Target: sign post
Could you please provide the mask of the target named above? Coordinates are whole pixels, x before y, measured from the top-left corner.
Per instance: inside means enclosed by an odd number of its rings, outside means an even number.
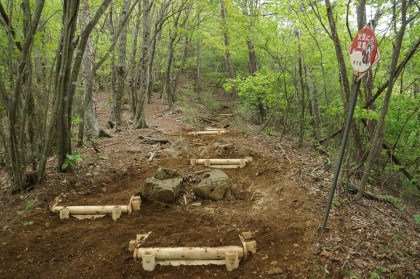
[[[345,152],[352,120],[357,99],[357,94],[359,90],[361,78],[365,75],[370,68],[379,61],[380,57],[379,48],[378,50],[377,41],[373,29],[373,21],[370,21],[370,23],[359,31],[348,49],[354,73],[354,79],[353,90],[347,119],[343,136],[339,155],[335,170],[333,179],[328,196],[327,204],[321,226],[321,231],[323,232],[326,226],[339,175]]]

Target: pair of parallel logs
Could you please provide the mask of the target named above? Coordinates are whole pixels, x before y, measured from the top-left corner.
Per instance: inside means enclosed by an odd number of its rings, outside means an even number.
[[[239,267],[239,261],[247,258],[249,252],[252,254],[256,253],[256,240],[251,240],[251,236],[250,232],[245,232],[239,236],[243,246],[204,247],[175,247],[147,248],[139,247],[142,242],[144,242],[144,235],[137,235],[137,239],[129,242],[129,250],[133,252],[133,259],[142,259],[142,266],[145,271],[154,271],[156,264],[163,265],[177,266],[182,265],[207,265],[211,264],[220,265],[225,265],[228,271],[231,271]]]
[[[192,166],[201,165],[212,168],[226,169],[239,168],[243,168],[246,164],[248,162],[252,162],[252,157],[246,157],[243,159],[190,159],[190,162]]]
[[[68,219],[71,215],[78,219],[94,219],[105,216],[107,214],[112,214],[113,221],[115,221],[120,217],[122,213],[126,213],[130,214],[134,211],[140,211],[141,200],[140,196],[131,196],[130,200],[128,205],[113,205],[91,206],[93,205],[85,206],[59,206],[55,204],[51,207],[51,211],[55,213],[59,213],[60,219]]]
[[[205,130],[203,131],[198,131],[188,132],[188,135],[195,135],[193,136],[202,135],[219,135],[226,134],[227,132],[225,129],[221,128],[214,128],[208,127],[210,128],[205,128]]]

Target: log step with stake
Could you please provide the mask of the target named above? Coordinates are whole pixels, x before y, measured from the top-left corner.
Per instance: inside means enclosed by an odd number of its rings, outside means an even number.
[[[252,161],[252,157],[245,157],[247,158],[239,159],[194,159],[196,158],[190,159],[190,163],[192,166],[203,165],[207,167],[214,168],[232,169],[233,168],[243,168],[246,164],[247,163]]]
[[[120,217],[122,213],[126,213],[131,214],[132,211],[140,211],[141,200],[139,196],[131,196],[130,200],[128,205],[105,205],[97,206],[93,205],[81,206],[59,206],[58,201],[54,203],[51,207],[51,211],[55,213],[59,213],[60,219],[68,219],[71,215],[76,218],[80,220],[85,219],[94,219],[105,216],[107,214],[112,214],[113,221],[115,221]]]
[[[153,271],[156,265],[168,265],[172,266],[187,265],[207,265],[211,264],[218,265],[225,265],[228,271],[231,271],[239,267],[239,261],[247,258],[248,253],[255,254],[256,252],[256,240],[250,240],[251,232],[246,232],[239,236],[243,246],[202,247],[171,247],[151,248],[139,247],[144,241],[138,239],[145,239],[150,233],[144,234],[137,235],[137,239],[129,242],[129,250],[133,252],[133,259],[142,259],[142,266],[145,271]]]

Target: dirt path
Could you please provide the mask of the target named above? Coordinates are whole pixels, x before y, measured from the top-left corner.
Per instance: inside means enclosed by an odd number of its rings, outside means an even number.
[[[336,259],[340,267],[345,259],[346,250],[342,260],[324,253],[327,244],[319,244],[315,231],[319,224],[326,191],[330,182],[327,167],[319,155],[296,150],[291,142],[283,141],[281,146],[272,138],[260,136],[252,136],[232,131],[222,136],[187,136],[187,130],[178,114],[167,111],[165,106],[156,102],[149,106],[148,117],[151,128],[139,130],[124,130],[107,139],[101,139],[98,143],[100,154],[89,147],[80,150],[83,160],[74,174],[54,174],[52,160],[47,181],[41,186],[31,192],[16,196],[2,194],[1,205],[3,212],[0,224],[0,278],[267,278],[306,278],[314,274],[322,275],[326,272],[321,267],[332,270]],[[145,272],[127,249],[129,240],[134,239],[137,233],[152,232],[144,247],[210,246],[240,245],[238,234],[244,231],[251,231],[257,243],[257,253],[241,263],[238,269],[228,273],[223,266],[182,266],[178,267],[158,266],[154,272]],[[62,220],[48,210],[48,203],[61,194],[66,205],[99,204],[125,204],[131,195],[138,193],[143,184],[145,178],[153,176],[159,166],[178,170],[185,179],[180,198],[170,205],[144,201],[139,212],[123,216],[115,222],[109,216],[101,219],[78,221],[74,219]],[[232,190],[222,202],[215,202],[202,200],[192,195],[190,181],[194,179],[195,172],[205,168],[189,166],[189,156],[172,158],[160,152],[167,146],[146,144],[138,136],[172,140],[183,137],[190,146],[190,151],[196,156],[224,158],[239,158],[250,155],[254,160],[244,168],[225,171],[231,179],[233,185]],[[213,125],[223,127],[232,120],[225,117],[219,117]],[[231,144],[231,148],[221,150],[214,147],[216,143]],[[158,155],[152,161],[148,162],[150,151]],[[101,116],[108,113],[100,107]],[[328,237],[334,236],[336,230],[332,230]],[[332,221],[337,212],[333,208]],[[340,230],[339,221],[334,229]],[[107,118],[101,117],[103,124]],[[188,201],[185,205],[183,195]]]

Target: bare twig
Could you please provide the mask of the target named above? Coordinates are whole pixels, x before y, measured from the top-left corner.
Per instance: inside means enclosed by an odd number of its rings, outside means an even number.
[[[285,156],[289,163],[290,165],[292,163],[290,159],[286,153],[284,149],[280,143],[278,143],[277,146],[281,149],[284,156]]]

